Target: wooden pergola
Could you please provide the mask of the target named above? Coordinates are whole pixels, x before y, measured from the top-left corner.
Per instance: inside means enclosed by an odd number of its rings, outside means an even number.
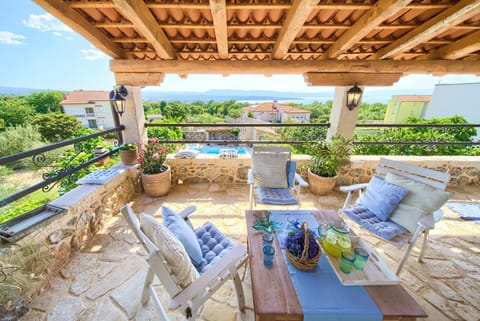
[[[112,58],[111,67],[118,83],[129,85],[159,85],[165,73],[174,73],[183,76],[194,73],[239,74],[304,74],[307,82],[313,85],[350,85],[355,82],[361,85],[391,85],[405,74],[418,73],[444,74],[449,73],[480,73],[480,0],[474,0],[281,0],[129,0],[34,0],[37,4],[72,28]]]
[[[362,86],[390,86],[403,76],[410,74],[429,74],[440,75],[452,73],[480,74],[480,0],[92,0],[33,0],[39,5],[84,37],[96,47],[112,58],[110,66],[118,84],[133,86],[155,86],[161,84],[165,74],[177,74],[185,78],[190,74],[265,74],[303,74],[307,84],[321,86],[350,86],[356,83]]]

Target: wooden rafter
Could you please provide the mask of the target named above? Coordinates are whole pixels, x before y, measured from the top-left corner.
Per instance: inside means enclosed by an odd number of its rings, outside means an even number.
[[[480,50],[480,31],[477,31],[455,42],[440,48],[434,51],[429,54],[421,56],[418,60],[437,59],[458,59],[466,56],[469,54]]]
[[[284,55],[288,52],[289,47],[302,27],[312,11],[320,0],[294,0],[293,4],[288,12],[283,28],[281,29],[276,43],[275,44],[272,55],[274,59],[282,59]]]
[[[368,58],[369,60],[384,59],[395,55],[402,52],[405,52],[417,45],[430,39],[445,31],[452,25],[456,25],[476,15],[480,12],[480,0],[463,0],[429,20],[419,27],[411,31],[405,35],[379,51],[375,54]]]
[[[99,30],[91,25],[87,20],[76,11],[70,7],[65,5],[62,0],[34,0],[37,4],[60,19],[64,23],[88,40],[91,44],[110,56],[115,59],[122,58],[127,58],[121,47],[115,43]]]
[[[169,61],[155,60],[151,61],[129,60],[111,60],[110,65],[111,71],[128,73],[135,72],[155,72],[181,74],[223,74],[227,71],[231,74],[262,74],[266,75],[279,74],[303,74],[309,72],[361,72],[375,74],[375,73],[436,74],[458,73],[463,74],[480,74],[480,61],[457,61],[433,60],[426,63],[422,61],[395,61],[391,60],[371,61],[335,60],[313,61],[283,61],[279,60],[261,61],[225,61],[221,60],[215,61]]]
[[[329,48],[327,53],[322,57],[325,59],[331,59],[337,57],[363,38],[384,21],[402,9],[413,0],[380,0],[368,11],[347,31]]]
[[[219,55],[221,59],[228,59],[228,42],[227,25],[227,21],[226,0],[210,0],[210,9],[212,14],[214,27],[215,27],[215,34],[217,45]]]
[[[340,72],[328,72],[324,73],[305,73],[304,76],[305,81],[308,85],[315,86],[350,86],[356,84],[363,86],[391,86],[401,78],[403,73],[377,73],[373,78],[371,73]]]
[[[144,86],[153,85],[157,86],[163,83],[164,77],[164,73],[115,73],[115,79],[117,84],[127,85],[132,86]]]
[[[113,0],[114,3],[119,11],[133,23],[138,32],[142,34],[155,49],[158,56],[164,59],[175,59],[175,50],[161,28],[159,28],[155,18],[144,3],[143,1],[129,0]]]

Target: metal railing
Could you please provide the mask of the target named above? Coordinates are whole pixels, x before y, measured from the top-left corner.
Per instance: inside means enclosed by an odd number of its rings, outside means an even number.
[[[79,165],[70,167],[57,173],[53,176],[45,177],[43,181],[8,196],[0,200],[0,208],[22,198],[38,190],[49,190],[49,186],[70,175],[71,175],[88,166],[104,159],[118,151],[118,146]],[[40,163],[45,160],[44,153],[53,150],[66,146],[75,145],[79,143],[95,137],[104,136],[111,133],[117,133],[121,144],[122,138],[121,131],[126,128],[122,125],[116,128],[77,138],[64,141],[8,156],[0,157],[0,165],[3,165],[20,160],[27,157],[32,157],[33,163]],[[196,123],[166,124],[146,123],[145,127],[169,127],[192,128],[217,128],[222,127],[228,129],[232,129],[246,127],[316,127],[329,128],[331,123],[240,123],[204,124]],[[243,144],[247,145],[260,144],[288,144],[292,145],[318,142],[320,140],[297,140],[293,141],[281,140],[209,140],[174,140],[162,139],[161,143],[178,144],[194,143],[213,144]],[[357,124],[356,127],[361,128],[404,128],[408,127],[415,128],[480,128],[480,124],[376,124]],[[411,142],[379,141],[354,141],[353,145],[458,145],[475,146],[480,145],[480,142],[455,142],[433,141]],[[33,216],[40,211],[36,209],[25,214],[26,218]],[[52,212],[58,212],[57,208]]]

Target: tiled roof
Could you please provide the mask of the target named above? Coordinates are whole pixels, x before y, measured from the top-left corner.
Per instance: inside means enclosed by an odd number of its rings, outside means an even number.
[[[274,102],[266,102],[257,105],[249,106],[245,107],[244,109],[248,111],[257,112],[274,112],[273,106]],[[277,104],[277,108],[285,113],[308,113],[309,111],[294,107],[290,106]]]
[[[76,104],[86,104],[98,101],[109,101],[109,91],[98,91],[80,90],[76,90],[68,94],[65,99],[60,102],[61,105]]]

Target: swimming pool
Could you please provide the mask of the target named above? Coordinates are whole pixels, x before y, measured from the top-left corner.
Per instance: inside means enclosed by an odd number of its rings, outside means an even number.
[[[189,151],[190,150],[195,150],[202,154],[218,155],[220,154],[220,150],[225,149],[233,149],[237,150],[238,155],[245,155],[249,154],[248,151],[248,147],[232,146],[224,145],[226,146],[188,146]]]

